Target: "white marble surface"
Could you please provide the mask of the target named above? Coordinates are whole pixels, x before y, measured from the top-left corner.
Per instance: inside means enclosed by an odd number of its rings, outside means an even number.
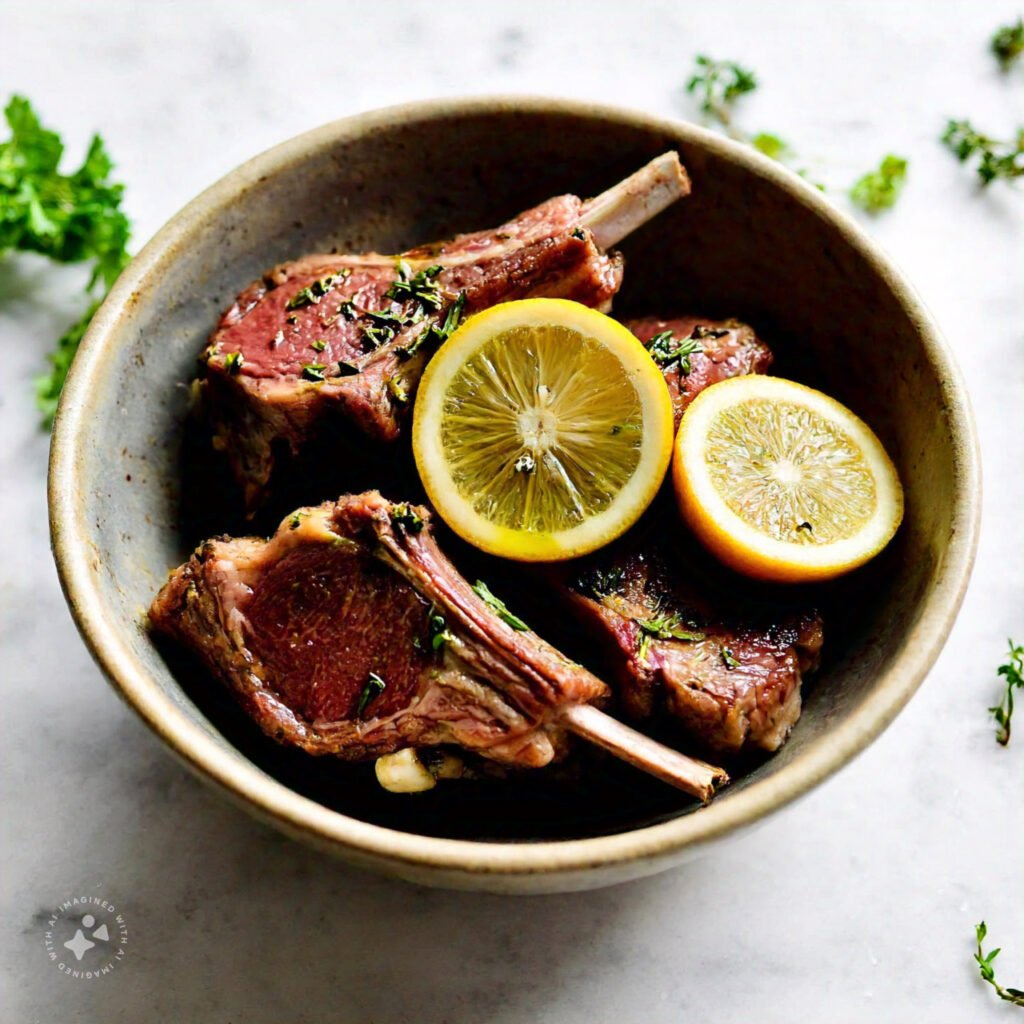
[[[1021,249],[1024,193],[997,186],[984,195],[935,142],[946,115],[970,114],[996,134],[1024,121],[1024,68],[1003,80],[985,50],[989,33],[1019,12],[1011,2],[587,3],[497,5],[435,2],[72,4],[0,0],[0,96],[23,90],[79,153],[91,129],[101,128],[119,164],[140,243],[197,191],[259,149],[336,116],[411,98],[496,91],[559,94],[620,103],[671,116],[693,115],[680,90],[696,51],[738,59],[758,70],[763,88],[743,106],[742,123],[790,138],[829,182],[844,184],[890,149],[911,158],[911,181],[897,209],[869,225],[918,285],[959,355],[974,399],[984,454],[986,512],[978,563],[963,612],[929,681],[894,726],[857,762],[784,815],[714,857],[648,881],[596,893],[517,900],[424,891],[362,875],[286,840],[208,793],[168,756],[102,682],[65,610],[48,552],[44,487],[47,440],[38,430],[29,390],[43,353],[72,309],[78,275],[24,260],[0,264],[0,507],[7,540],[0,550],[2,885],[0,1020],[14,1022],[586,1021],[1000,1021],[1014,1016],[979,982],[971,962],[973,924],[986,916],[1007,982],[1024,985],[1022,774],[1024,729],[1008,750],[997,747],[985,709],[997,696],[995,673],[1008,633],[1024,636],[1022,383],[1024,331]],[[103,895],[123,906],[132,930],[129,957],[113,975],[91,983],[62,977],[45,958],[42,935],[47,911],[74,893]]]

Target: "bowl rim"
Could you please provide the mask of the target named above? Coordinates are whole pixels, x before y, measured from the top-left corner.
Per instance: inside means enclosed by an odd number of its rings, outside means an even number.
[[[408,102],[339,119],[280,143],[235,168],[186,205],[159,230],[123,272],[89,326],[63,390],[52,434],[48,486],[51,544],[64,596],[87,647],[118,693],[191,769],[261,817],[369,866],[397,865],[472,876],[559,874],[665,857],[705,844],[750,825],[810,791],[867,747],[891,722],[920,685],[939,654],[960,607],[974,561],[979,532],[981,483],[978,442],[966,387],[951,352],[921,300],[893,263],[856,223],[801,178],[749,147],[687,122],[651,116],[628,108],[528,95],[482,96]],[[103,601],[97,568],[92,566],[89,524],[84,513],[87,485],[80,473],[99,391],[96,387],[120,342],[123,313],[189,235],[264,176],[279,173],[321,148],[398,126],[492,113],[566,116],[639,127],[714,153],[779,187],[837,230],[879,273],[916,328],[939,381],[953,442],[954,502],[950,540],[933,587],[928,591],[920,614],[868,700],[780,772],[698,812],[626,832],[582,839],[506,843],[438,838],[377,826],[335,811],[297,793],[231,751],[182,711],[146,671]]]

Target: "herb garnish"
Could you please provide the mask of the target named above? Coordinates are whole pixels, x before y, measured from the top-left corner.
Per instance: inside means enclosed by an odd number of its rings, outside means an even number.
[[[515,472],[529,474],[534,472],[536,468],[536,461],[532,454],[524,453],[517,458],[514,464],[513,468]]]
[[[581,240],[585,240],[587,236],[585,231],[581,227],[577,226],[570,232],[570,236],[575,239]]]
[[[435,343],[439,345],[448,339],[458,326],[461,320],[465,304],[465,292],[461,292],[448,309],[444,319],[440,324],[434,323],[424,330],[409,344],[397,350],[398,357],[405,359],[409,358],[425,345]]]
[[[302,377],[307,380],[315,382],[322,382],[325,380],[324,371],[327,365],[319,363],[310,363],[306,364],[302,364]]]
[[[348,321],[353,321],[358,318],[359,313],[352,300],[345,300],[338,306],[338,314]]]
[[[310,343],[310,347],[316,351],[320,352],[324,351],[327,346],[327,342],[323,339],[318,339]]]
[[[338,364],[338,369],[337,376],[342,377],[350,376],[358,374],[360,371],[359,367],[355,364],[346,360],[341,360]]]
[[[92,273],[85,289],[90,300],[81,318],[62,335],[48,356],[49,370],[34,380],[38,407],[43,415],[43,426],[50,426],[62,388],[77,348],[103,297],[128,263],[129,221],[120,208],[125,187],[111,180],[113,164],[99,134],[92,137],[82,165],[69,175],[58,170],[65,149],[59,134],[43,127],[29,100],[14,94],[3,111],[11,136],[0,144],[0,256],[8,251],[33,251],[61,263],[92,262]]]
[[[1015,644],[1009,639],[1008,661],[998,668],[997,674],[1006,679],[1006,686],[1002,699],[999,704],[988,709],[998,725],[997,740],[1003,747],[1009,743],[1011,732],[1011,724],[1014,708],[1014,696],[1013,692],[1015,688],[1024,688],[1024,646]]]
[[[289,529],[292,530],[298,529],[301,524],[301,520],[307,513],[301,511],[297,511],[289,518]]]
[[[850,199],[858,206],[870,213],[877,213],[892,207],[898,199],[906,180],[908,163],[906,159],[889,153],[882,160],[878,168],[866,173],[854,183],[849,192]]]
[[[601,569],[596,566],[579,575],[573,585],[576,590],[599,599],[622,591],[625,581],[625,572],[623,568]]]
[[[368,679],[362,690],[357,704],[356,713],[357,717],[361,719],[370,704],[380,696],[386,688],[386,682],[376,673],[370,672]]]
[[[652,639],[673,639],[685,641],[700,641],[705,639],[705,634],[689,624],[690,629],[679,629],[682,621],[678,613],[668,613],[649,619],[633,619],[639,630],[638,658],[642,661],[646,661],[650,643]]]
[[[350,271],[346,269],[334,274],[329,274],[315,281],[310,285],[299,290],[286,304],[286,310],[293,310],[318,304],[334,285],[342,281],[350,275]]]
[[[443,268],[439,265],[432,265],[413,275],[409,264],[404,260],[399,260],[397,267],[398,276],[385,294],[390,298],[400,301],[412,301],[417,303],[422,309],[436,311],[440,309],[443,301],[440,290],[434,280]]]
[[[429,644],[431,649],[435,652],[441,651],[446,645],[457,638],[446,628],[446,621],[443,615],[435,610],[431,610],[428,626]]]
[[[408,503],[401,503],[393,506],[390,518],[393,524],[402,528],[405,532],[415,534],[421,532],[425,522]]]
[[[722,646],[720,654],[723,662],[728,670],[730,670],[739,667],[740,663],[728,646]]]
[[[983,949],[982,944],[987,934],[987,924],[983,921],[975,926],[976,934],[976,951],[974,955],[974,959],[978,966],[980,975],[984,981],[991,985],[1000,998],[1018,1006],[1024,1006],[1024,990],[1010,987],[1004,988],[996,981],[993,963],[1001,951],[1000,946],[986,954]]]
[[[977,159],[975,170],[983,186],[999,178],[1013,179],[1024,175],[1024,129],[1019,130],[1013,142],[1000,141],[979,133],[968,120],[949,120],[941,140],[960,162],[965,163]]]
[[[992,38],[990,46],[1003,71],[1008,71],[1024,51],[1024,18],[1019,18],[1015,24],[1000,27]]]
[[[696,64],[695,72],[686,85],[686,93],[698,95],[702,112],[713,117],[726,127],[731,124],[733,103],[743,95],[757,89],[757,79],[753,72],[732,61],[716,61],[704,55],[698,55],[695,60]]]
[[[395,331],[392,327],[381,324],[363,324],[363,333],[362,337],[364,342],[368,343],[371,351],[391,341],[395,336]]]
[[[684,375],[689,374],[692,368],[690,358],[694,354],[703,353],[703,347],[695,337],[697,331],[676,343],[672,330],[665,330],[653,336],[650,340],[648,350],[651,356],[658,365],[666,367],[678,359],[680,370]]]
[[[244,356],[239,350],[225,355],[224,360],[224,368],[229,375],[237,375],[240,371],[244,364]]]
[[[477,580],[472,589],[498,616],[504,622],[516,631],[528,631],[529,627],[525,622],[509,610],[503,601],[496,597],[482,580]]]

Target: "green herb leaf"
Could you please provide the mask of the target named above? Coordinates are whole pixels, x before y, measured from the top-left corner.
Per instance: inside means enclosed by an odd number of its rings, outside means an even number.
[[[699,98],[701,111],[727,127],[731,122],[733,104],[742,96],[755,90],[758,84],[754,73],[734,61],[716,61],[704,55],[698,55],[695,60],[695,69],[686,86],[686,92]]]
[[[974,959],[979,969],[981,978],[992,987],[1000,998],[1015,1005],[1024,1006],[1024,992],[1015,988],[1004,988],[996,981],[993,962],[1002,950],[997,948],[986,954],[983,949],[983,942],[987,935],[987,927],[984,920],[975,926],[976,934],[976,948]]]
[[[433,609],[429,619],[428,627],[429,647],[435,652],[441,651],[447,644],[455,641],[455,637],[446,627],[446,621],[443,615]]]
[[[851,200],[858,206],[870,213],[877,213],[892,207],[898,199],[906,180],[908,163],[906,159],[890,154],[884,157],[877,169],[867,172],[854,183],[849,192]]]
[[[408,533],[415,534],[421,532],[425,522],[408,503],[402,503],[393,506],[390,517],[393,524],[401,528]]]
[[[731,670],[739,667],[740,663],[728,646],[722,646],[720,654],[723,662],[728,670]]]
[[[438,311],[443,303],[441,292],[434,279],[444,269],[439,265],[430,266],[413,275],[407,261],[400,260],[397,267],[398,276],[387,291],[386,296],[400,302],[410,301],[418,304],[420,308],[426,311]]]
[[[224,356],[224,368],[229,375],[238,375],[244,364],[244,355],[239,351],[228,353]]]
[[[633,619],[639,630],[638,658],[642,661],[646,661],[651,639],[690,641],[700,641],[705,639],[705,634],[697,629],[691,622],[687,624],[688,628],[681,629],[682,620],[678,613],[668,613],[649,619]]]
[[[472,589],[498,616],[504,622],[512,628],[518,631],[528,631],[529,627],[525,622],[509,610],[505,604],[492,593],[483,581],[477,580]]]
[[[1019,18],[1015,24],[1000,27],[993,36],[991,42],[991,50],[999,62],[1002,70],[1007,72],[1024,52],[1024,18]]]
[[[318,339],[310,343],[310,347],[316,351],[321,352],[325,350],[327,346],[326,340],[322,339]]]
[[[301,372],[301,376],[306,380],[314,382],[322,382],[325,380],[324,371],[327,365],[320,363],[310,363],[302,365]]]
[[[359,719],[363,718],[368,706],[380,696],[386,689],[386,682],[376,673],[370,672],[368,679],[362,690],[357,704],[356,715]]]
[[[315,281],[310,285],[299,290],[287,303],[285,308],[290,311],[312,305],[317,305],[326,294],[330,291],[332,287],[339,283],[349,276],[350,272],[346,269],[334,274],[329,274]]]
[[[660,332],[652,337],[648,344],[648,351],[656,363],[664,368],[678,360],[681,372],[688,375],[692,370],[690,355],[701,353],[705,350],[696,337],[697,328],[692,334],[676,342],[672,332],[668,330]]]
[[[427,329],[423,331],[409,344],[398,350],[399,358],[406,359],[412,357],[421,348],[429,344],[439,345],[448,339],[458,326],[461,320],[465,304],[465,292],[461,292],[455,301],[448,309],[443,322],[431,324]]]
[[[1009,652],[1007,662],[998,667],[997,674],[1005,679],[1006,684],[1001,703],[988,709],[995,719],[998,726],[996,738],[999,743],[1004,746],[1008,744],[1011,736],[1011,723],[1014,707],[1014,689],[1024,688],[1024,646],[1014,644],[1013,640],[1008,640]]]
[[[59,171],[64,146],[57,132],[44,128],[27,98],[15,94],[3,111],[11,137],[0,144],[0,256],[9,251],[32,251],[62,263],[92,262],[92,273],[86,289],[94,299],[81,319],[60,338],[55,349],[48,357],[50,370],[35,381],[38,404],[48,427],[74,354],[101,300],[128,262],[129,221],[120,208],[125,187],[110,180],[113,164],[99,135],[93,136],[81,167],[69,175]]]
[[[1020,129],[1014,142],[1000,141],[979,133],[968,120],[949,120],[941,140],[962,163],[975,161],[975,170],[982,185],[988,185],[997,179],[1012,180],[1024,175],[1024,128]]]
[[[772,159],[779,161],[792,152],[788,144],[777,135],[762,132],[755,135],[750,139],[750,143],[753,147]]]
[[[396,374],[388,378],[386,385],[389,394],[400,404],[404,405],[408,403],[410,399],[409,385],[402,377]]]

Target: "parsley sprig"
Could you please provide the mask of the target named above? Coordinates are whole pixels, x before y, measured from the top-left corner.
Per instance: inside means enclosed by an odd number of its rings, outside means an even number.
[[[1024,688],[1024,646],[1015,644],[1012,640],[1008,640],[1009,649],[1008,660],[998,668],[997,674],[1006,680],[1005,690],[999,704],[988,709],[994,718],[998,726],[996,738],[1001,745],[1006,746],[1009,742],[1011,734],[1011,724],[1014,708],[1014,688]]]
[[[986,954],[983,949],[983,942],[987,935],[986,922],[982,921],[975,926],[976,938],[976,951],[974,955],[974,959],[978,966],[980,975],[984,981],[992,987],[1000,998],[1016,1006],[1024,1006],[1024,991],[1010,987],[1005,988],[996,980],[993,963],[1001,951],[1000,946]]]
[[[113,163],[100,136],[94,134],[81,167],[67,175],[59,170],[65,148],[59,135],[42,125],[30,102],[24,96],[14,95],[3,110],[11,138],[0,144],[0,256],[9,251],[33,251],[61,263],[92,262],[92,273],[85,290],[91,299],[83,315],[58,341],[54,350],[47,356],[51,369],[36,380],[37,401],[47,427],[52,421],[58,399],[77,348],[96,309],[129,260],[130,223],[120,208],[125,187],[111,180]]]

